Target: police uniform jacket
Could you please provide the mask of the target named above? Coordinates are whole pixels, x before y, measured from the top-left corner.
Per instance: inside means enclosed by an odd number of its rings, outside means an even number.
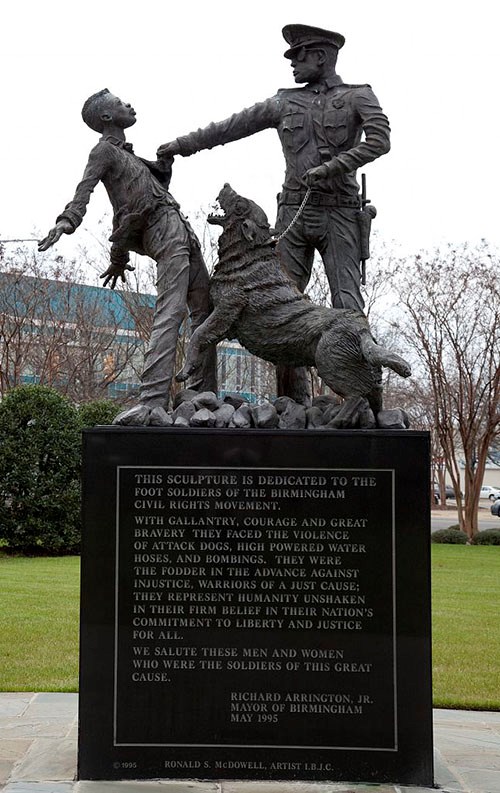
[[[308,169],[327,163],[335,158],[342,170],[322,181],[315,189],[333,194],[346,200],[346,206],[350,206],[360,190],[354,174],[357,169],[387,152],[390,147],[390,129],[388,120],[370,86],[345,84],[339,75],[335,74],[324,82],[290,89],[280,89],[275,96],[236,113],[224,121],[212,123],[203,128],[177,139],[181,155],[186,156],[202,150],[243,138],[268,128],[276,128],[282,144],[286,162],[286,171],[283,189],[284,193],[305,191],[301,178]]]

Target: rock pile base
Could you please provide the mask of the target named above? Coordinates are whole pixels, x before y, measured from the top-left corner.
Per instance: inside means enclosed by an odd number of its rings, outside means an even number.
[[[403,409],[397,408],[382,410],[375,416],[366,399],[360,400],[359,408],[346,425],[339,426],[335,420],[343,402],[335,395],[324,395],[313,398],[311,407],[306,408],[289,397],[279,397],[273,402],[258,404],[251,403],[237,395],[228,395],[220,399],[214,392],[201,392],[185,389],[176,394],[172,410],[167,411],[162,407],[151,407],[141,403],[120,413],[113,421],[114,425],[135,426],[213,428],[252,428],[294,430],[313,429],[317,430],[334,429],[407,429],[409,425],[408,416]]]

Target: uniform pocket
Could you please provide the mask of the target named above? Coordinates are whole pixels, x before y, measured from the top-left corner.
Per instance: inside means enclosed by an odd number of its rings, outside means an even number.
[[[296,152],[300,149],[307,143],[308,137],[305,114],[295,112],[286,114],[281,121],[281,125],[282,139],[285,146],[291,151]]]
[[[347,141],[348,135],[348,115],[346,109],[339,109],[335,108],[326,112],[324,116],[324,123],[325,133],[329,143],[336,147],[343,145]]]

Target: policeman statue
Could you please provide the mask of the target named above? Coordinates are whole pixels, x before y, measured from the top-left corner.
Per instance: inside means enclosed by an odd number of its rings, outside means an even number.
[[[278,235],[289,229],[280,240],[277,249],[282,262],[300,290],[304,291],[310,278],[315,249],[321,254],[329,283],[333,307],[363,310],[364,302],[360,291],[362,248],[362,204],[356,174],[357,169],[390,150],[390,129],[388,120],[370,86],[346,84],[336,72],[337,55],[345,40],[342,34],[305,25],[294,24],[283,27],[283,35],[289,47],[283,55],[290,60],[295,82],[305,86],[279,90],[275,96],[231,116],[161,146],[158,151],[158,157],[177,155],[188,156],[196,152],[243,138],[268,128],[277,128],[286,161],[285,180],[279,197],[276,230]],[[308,402],[306,373],[296,370],[282,370],[278,375],[278,393],[285,393],[302,402]],[[297,213],[303,202],[309,187],[308,198],[298,217]]]

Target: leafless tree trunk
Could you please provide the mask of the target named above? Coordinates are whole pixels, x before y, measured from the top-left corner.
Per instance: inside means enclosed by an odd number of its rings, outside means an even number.
[[[500,428],[500,290],[498,280],[498,256],[484,242],[476,247],[454,246],[420,255],[404,263],[395,282],[400,304],[406,314],[395,326],[407,345],[412,349],[417,363],[415,378],[432,394],[436,429],[456,495],[460,527],[471,540],[477,532],[479,497],[489,449]],[[461,497],[459,459],[464,464],[464,493]]]

